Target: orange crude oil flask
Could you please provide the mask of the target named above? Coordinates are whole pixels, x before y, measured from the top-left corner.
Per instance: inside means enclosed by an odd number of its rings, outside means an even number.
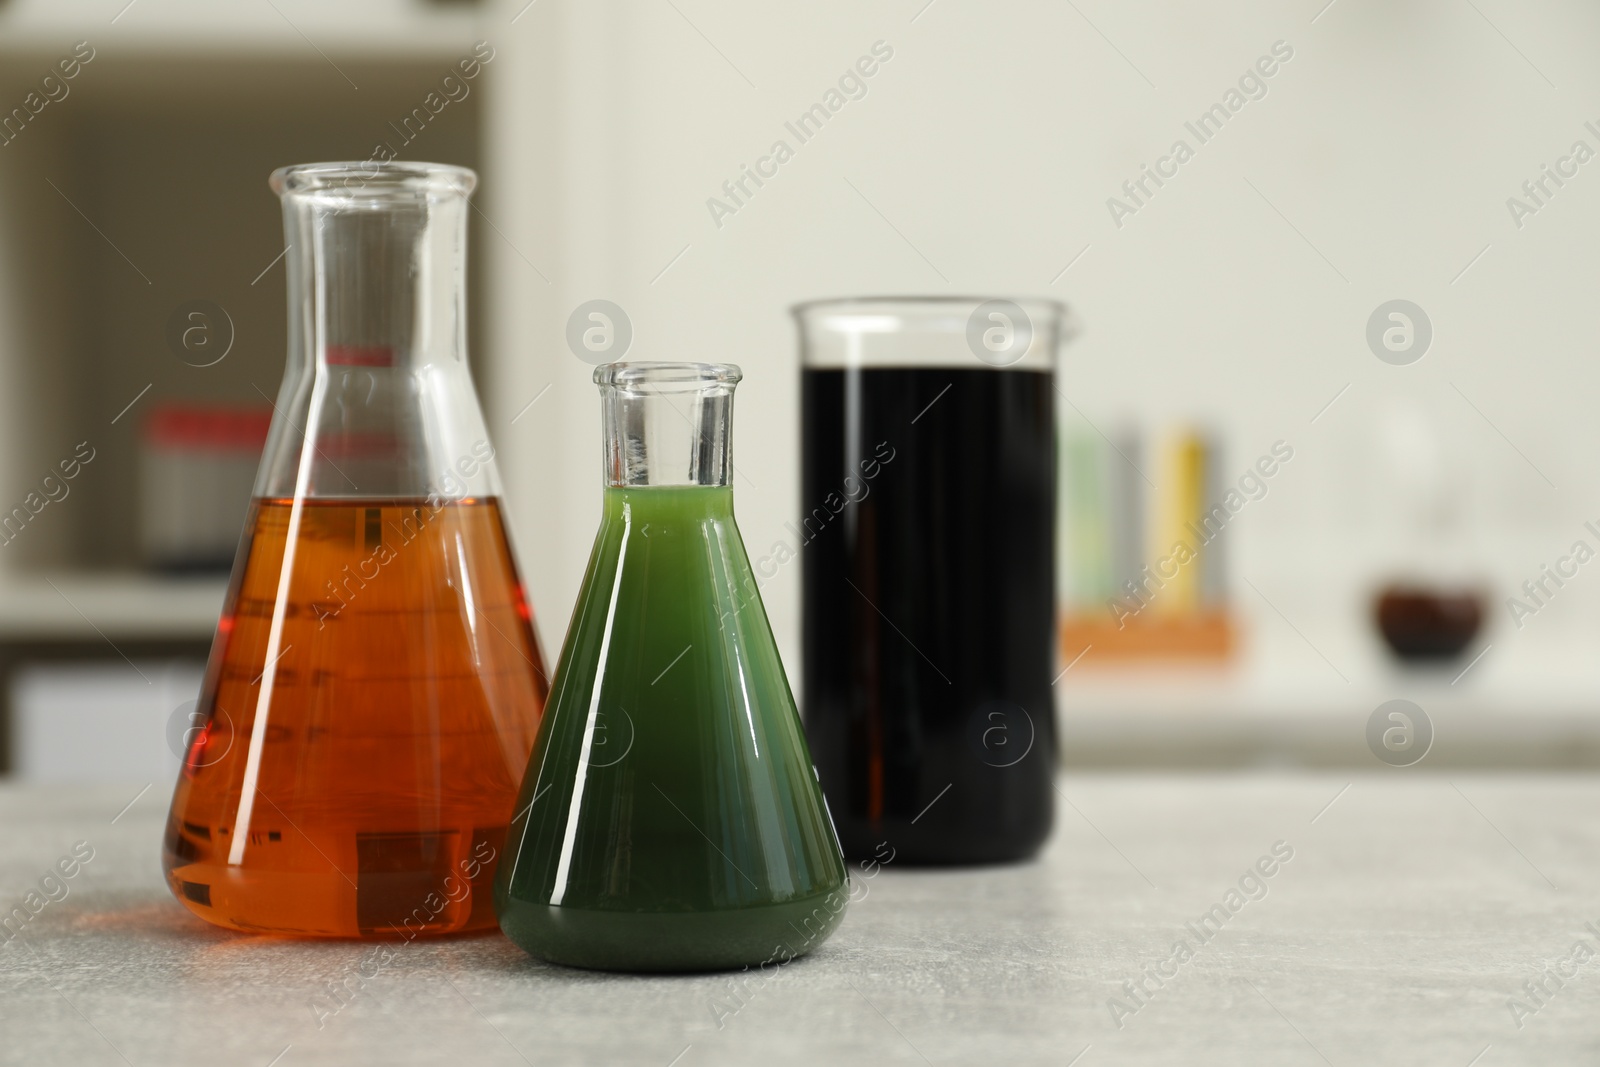
[[[271,182],[285,203],[290,303],[289,359],[249,516],[169,816],[163,858],[169,884],[180,901],[209,922],[243,931],[317,936],[406,937],[493,928],[492,880],[547,691],[542,658],[503,522],[494,457],[466,363],[464,276],[467,202],[476,177],[462,168],[403,163],[307,165],[278,171]]]

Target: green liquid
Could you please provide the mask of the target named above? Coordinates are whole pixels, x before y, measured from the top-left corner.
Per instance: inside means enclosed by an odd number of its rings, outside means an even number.
[[[731,488],[646,487],[606,490],[605,512],[507,838],[513,852],[499,866],[495,899],[503,932],[530,953],[553,962],[606,970],[697,970],[784,961],[817,947],[840,922],[848,895],[845,866],[733,512]]]

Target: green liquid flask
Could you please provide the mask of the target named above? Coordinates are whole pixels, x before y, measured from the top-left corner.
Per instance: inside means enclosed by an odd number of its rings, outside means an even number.
[[[535,956],[561,964],[610,970],[691,971],[785,962],[815,948],[838,926],[848,899],[847,870],[733,512],[730,452],[732,393],[742,373],[730,365],[619,363],[597,368],[605,421],[607,486],[602,520],[507,837],[511,854],[498,867],[494,899],[505,935]]]

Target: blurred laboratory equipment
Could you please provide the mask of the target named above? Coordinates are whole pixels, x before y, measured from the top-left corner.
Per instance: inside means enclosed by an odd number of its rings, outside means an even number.
[[[157,570],[182,573],[229,570],[251,502],[251,490],[270,426],[271,409],[195,403],[166,402],[153,409],[143,424],[140,446],[140,544],[145,565]]]
[[[1472,469],[1448,443],[1443,422],[1422,402],[1395,396],[1386,400],[1375,438],[1382,459],[1375,474],[1386,537],[1380,557],[1380,581],[1371,601],[1374,626],[1393,655],[1402,663],[1449,662],[1461,656],[1471,645],[1485,618],[1485,598],[1481,591],[1476,539],[1469,518]]]
[[[1227,568],[1229,529],[1237,517],[1270,492],[1271,480],[1294,453],[1282,440],[1241,470],[1228,466],[1218,433],[1182,424],[1153,435],[1130,423],[1104,436],[1081,416],[1063,421],[1060,550],[1063,657],[1091,668],[1109,664],[1145,665],[1158,662],[1225,663],[1237,646]]]

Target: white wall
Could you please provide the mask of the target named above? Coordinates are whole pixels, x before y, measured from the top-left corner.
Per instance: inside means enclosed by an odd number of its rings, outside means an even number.
[[[1362,630],[1366,590],[1397,551],[1395,508],[1413,493],[1396,480],[1382,427],[1426,413],[1468,502],[1467,539],[1421,539],[1411,556],[1449,561],[1511,587],[1563,550],[1600,511],[1594,484],[1592,308],[1600,214],[1600,160],[1588,165],[1519,231],[1504,201],[1579,138],[1600,150],[1584,119],[1600,120],[1600,9],[1580,3],[1439,2],[1231,3],[973,3],[956,0],[751,6],[726,0],[557,3],[505,0],[486,12],[497,59],[484,206],[506,238],[493,252],[498,364],[490,399],[513,487],[517,528],[547,644],[560,638],[599,513],[598,412],[588,367],[565,350],[561,328],[578,301],[605,296],[633,317],[633,358],[735,361],[744,367],[735,437],[738,512],[747,543],[760,553],[799,509],[795,340],[785,308],[798,299],[834,294],[983,292],[1057,295],[1075,307],[1086,332],[1065,354],[1061,388],[1095,422],[1194,416],[1221,425],[1239,468],[1282,437],[1297,456],[1238,526],[1233,565],[1311,634]],[[715,226],[704,201],[785,133],[784,127],[880,39],[895,57],[734,216]],[[1105,201],[1185,130],[1279,39],[1295,51],[1255,99],[1119,229]],[[1537,642],[1588,640],[1600,624],[1600,567],[1506,647],[1484,672],[1532,670]],[[1419,302],[1435,323],[1433,350],[1409,368],[1379,363],[1363,341],[1368,313],[1395,296]],[[787,568],[771,586],[766,602],[791,666],[798,652],[798,569]],[[1293,641],[1282,653],[1314,683],[1324,666]],[[1246,588],[1239,601],[1261,629],[1282,625]],[[548,383],[551,390],[507,432],[506,422]],[[1348,382],[1350,388],[1313,426],[1311,420]]]

